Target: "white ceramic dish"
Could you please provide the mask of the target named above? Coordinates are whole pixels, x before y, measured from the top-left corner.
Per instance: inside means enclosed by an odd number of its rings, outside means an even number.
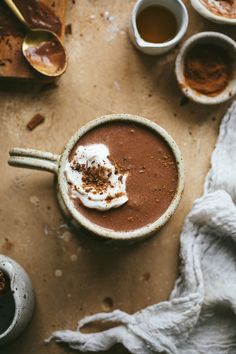
[[[203,104],[211,105],[218,104],[222,103],[230,99],[235,95],[236,91],[236,42],[229,37],[220,33],[216,32],[201,32],[191,37],[185,42],[180,51],[176,59],[175,68],[176,77],[179,84],[180,88],[185,95],[192,100],[198,103]],[[220,47],[225,51],[227,51],[228,55],[232,62],[232,76],[230,81],[226,88],[218,95],[213,97],[202,94],[194,90],[188,86],[185,80],[184,73],[184,64],[186,56],[189,50],[199,44],[214,44]]]
[[[186,32],[188,25],[188,14],[187,10],[185,6],[181,0],[138,0],[134,6],[131,15],[129,30],[130,37],[132,42],[137,49],[142,52],[146,54],[153,55],[159,55],[163,54],[167,52],[177,45],[183,37]],[[156,5],[165,7],[173,13],[177,21],[178,27],[178,31],[175,37],[171,40],[167,42],[158,44],[156,43],[151,43],[143,40],[138,31],[136,21],[138,14],[144,9],[152,5]]]
[[[204,5],[201,0],[191,0],[191,3],[194,9],[201,15],[207,19],[214,22],[223,24],[232,25],[236,25],[236,18],[228,18],[222,15],[213,13],[213,12]]]
[[[9,164],[13,166],[30,168],[49,171],[57,175],[57,191],[59,203],[65,215],[69,217],[76,226],[81,226],[94,234],[108,239],[125,240],[131,240],[143,238],[152,234],[166,223],[175,211],[179,203],[182,193],[184,185],[184,167],[182,157],[179,149],[175,142],[166,131],[156,124],[147,119],[137,116],[125,114],[115,114],[102,117],[90,122],[80,129],[69,141],[61,155],[56,155],[51,153],[38,151],[30,149],[21,149],[17,148],[10,150],[10,155]],[[105,123],[113,122],[115,121],[125,121],[137,123],[149,128],[162,137],[170,147],[176,159],[178,170],[178,184],[176,193],[170,205],[163,215],[153,223],[143,227],[130,231],[125,232],[111,230],[97,225],[81,214],[75,207],[73,202],[69,196],[68,189],[68,183],[65,176],[65,168],[68,157],[74,146],[82,136],[92,129]]]
[[[0,270],[9,278],[10,282],[10,287],[12,291],[15,304],[15,314],[13,320],[11,324],[6,331],[0,334],[0,345],[3,345],[15,339],[25,328],[31,319],[34,307],[34,295],[33,290],[30,279],[24,269],[17,263],[10,258],[0,254]]]

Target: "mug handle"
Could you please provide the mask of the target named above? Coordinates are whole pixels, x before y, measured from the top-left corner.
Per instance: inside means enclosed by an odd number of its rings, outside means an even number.
[[[31,169],[47,171],[52,173],[57,174],[58,170],[60,155],[55,154],[27,148],[14,148],[9,151],[10,158],[8,159],[8,164],[15,167],[27,168]]]

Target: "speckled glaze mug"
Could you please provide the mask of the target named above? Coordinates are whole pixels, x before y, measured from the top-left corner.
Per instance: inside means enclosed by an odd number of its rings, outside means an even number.
[[[49,171],[56,175],[57,183],[57,190],[58,200],[61,208],[64,213],[75,226],[81,226],[94,234],[104,238],[116,240],[135,240],[147,237],[152,234],[165,224],[174,213],[180,201],[184,185],[184,166],[182,157],[178,146],[169,134],[157,124],[145,118],[137,116],[125,114],[115,114],[101,117],[88,123],[77,131],[74,136],[70,139],[61,155],[56,155],[51,153],[28,149],[15,148],[10,150],[10,155],[9,164],[13,166]],[[150,129],[163,138],[172,150],[176,160],[178,172],[178,183],[175,195],[167,210],[154,222],[143,227],[130,231],[116,231],[102,227],[94,223],[84,216],[75,208],[74,204],[69,195],[68,190],[68,183],[65,176],[65,166],[71,151],[81,137],[91,130],[105,123],[114,122],[114,121],[131,122],[141,125]]]
[[[31,282],[26,272],[20,265],[10,258],[4,255],[0,255],[0,271],[2,271],[4,275],[8,277],[10,289],[14,300],[15,308],[13,319],[10,325],[5,331],[0,333],[0,345],[6,344],[15,339],[25,328],[28,324],[31,319],[33,313],[34,307],[34,294]]]

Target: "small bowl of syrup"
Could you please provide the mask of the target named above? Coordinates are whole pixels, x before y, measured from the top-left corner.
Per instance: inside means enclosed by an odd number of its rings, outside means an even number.
[[[155,55],[160,55],[167,52],[177,45],[184,35],[188,26],[188,13],[185,6],[181,0],[138,0],[134,6],[131,14],[130,29],[129,31],[131,40],[137,49],[146,54]]]

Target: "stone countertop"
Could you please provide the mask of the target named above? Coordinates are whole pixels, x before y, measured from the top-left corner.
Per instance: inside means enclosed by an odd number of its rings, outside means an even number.
[[[0,132],[1,146],[0,225],[1,229],[0,252],[13,258],[25,267],[31,277],[36,294],[37,306],[31,323],[22,336],[13,343],[1,349],[1,354],[54,354],[73,353],[67,347],[53,343],[44,346],[43,342],[55,329],[76,329],[78,320],[87,315],[118,308],[132,313],[146,306],[168,299],[178,273],[179,235],[185,218],[195,198],[202,194],[204,176],[209,168],[210,157],[217,135],[219,123],[229,103],[215,107],[205,107],[186,101],[177,86],[174,74],[174,61],[179,48],[162,57],[148,57],[136,51],[130,43],[127,33],[127,25],[134,0],[87,0],[73,1],[69,0],[67,22],[72,24],[72,34],[66,36],[66,44],[70,59],[68,71],[56,84],[41,88],[20,83],[14,84],[0,83]],[[111,113],[132,113],[146,117],[158,123],[172,135],[182,151],[186,168],[186,184],[183,197],[176,213],[168,224],[155,236],[143,242],[130,245],[122,245],[102,241],[87,235],[82,231],[75,232],[68,227],[57,205],[53,176],[48,173],[12,168],[7,165],[8,151],[11,147],[30,147],[59,153],[72,134],[85,123],[99,116]],[[185,39],[191,34],[206,30],[219,30],[232,35],[233,28],[216,25],[202,19],[185,0],[190,16],[190,25]],[[45,116],[45,122],[32,131],[27,130],[26,125],[37,112]],[[122,347],[117,346],[107,353],[127,353]]]

